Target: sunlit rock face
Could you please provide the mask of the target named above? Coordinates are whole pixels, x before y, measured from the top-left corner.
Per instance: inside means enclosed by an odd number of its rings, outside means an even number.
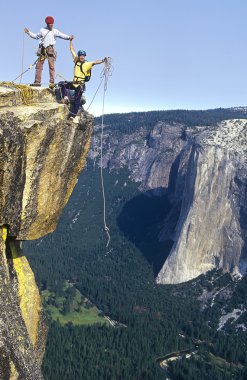
[[[151,127],[140,126],[128,131],[128,125],[119,132],[116,128],[106,128],[105,133],[103,155],[103,165],[111,171],[124,167],[128,167],[130,179],[139,183],[139,187],[144,193],[148,191],[148,195],[161,195],[165,193],[172,205],[169,213],[164,221],[158,237],[160,241],[174,242],[169,257],[165,262],[157,278],[157,283],[176,283],[188,281],[214,268],[218,268],[233,273],[239,272],[246,273],[247,269],[247,246],[246,242],[247,232],[247,153],[246,120],[228,120],[216,125],[190,127],[176,123],[159,122]],[[95,131],[90,157],[99,163],[100,149],[100,125]]]
[[[104,133],[103,148],[103,166],[109,168],[109,170],[117,170],[123,167],[127,166],[130,172],[130,176],[133,181],[140,183],[140,189],[143,191],[153,190],[157,195],[168,187],[171,168],[173,164],[185,143],[185,126],[179,124],[159,122],[152,129],[148,134],[146,128],[138,128],[136,132],[123,134],[120,135],[117,130],[106,129]],[[92,147],[88,156],[93,159],[98,159],[100,154],[100,145],[101,141],[100,130],[100,126],[96,126]]]
[[[0,84],[0,310],[0,380],[36,380],[43,379],[40,368],[45,347],[46,331],[40,297],[33,273],[26,258],[22,254],[18,240],[29,240],[36,239],[54,231],[63,208],[67,202],[76,183],[78,175],[84,166],[89,147],[93,121],[91,115],[84,113],[79,117],[79,123],[69,125],[66,121],[68,113],[68,107],[57,102],[52,92],[47,89],[24,86],[13,87],[12,85]]]
[[[177,201],[182,203],[180,214],[173,237],[174,243],[170,254],[157,278],[157,283],[178,283],[188,281],[213,268],[219,268],[232,273],[240,272],[246,274],[247,264],[247,249],[246,245],[247,227],[247,127],[246,120],[233,120],[224,122],[214,128],[206,129],[189,142],[190,148],[186,147],[183,153],[189,150],[186,174],[180,167],[178,171],[177,184],[181,187],[177,193]],[[161,238],[167,237],[167,232],[169,225],[169,217],[161,234]]]
[[[20,100],[15,91],[4,87],[0,87],[0,218],[0,225],[8,225],[10,235],[22,240],[27,239],[36,239],[54,230],[62,209],[66,203],[74,187],[79,173],[83,167],[90,142],[90,136],[92,128],[92,120],[89,114],[84,114],[81,125],[88,126],[82,130],[79,125],[66,126],[66,119],[68,110],[66,105],[58,104],[48,89],[24,90],[33,92],[33,97],[27,92],[26,102],[32,105],[19,104]],[[11,98],[13,104],[16,100],[18,105],[6,107],[6,103],[11,106]],[[30,102],[39,99],[39,104]]]
[[[0,282],[0,307],[1,311],[0,320],[0,376],[1,380],[28,379],[43,379],[40,368],[45,345],[46,333],[47,331],[42,310],[40,297],[38,289],[36,285],[33,273],[26,259],[22,254],[18,242],[12,239],[6,240],[6,233],[5,228],[0,228],[0,261],[1,265]]]

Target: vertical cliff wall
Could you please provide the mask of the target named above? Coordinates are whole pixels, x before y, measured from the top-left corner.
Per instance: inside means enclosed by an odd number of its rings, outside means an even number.
[[[14,86],[6,84],[0,84],[0,310],[0,380],[16,379],[35,380],[42,379],[40,367],[45,344],[46,329],[42,312],[41,302],[34,276],[26,258],[22,254],[18,241],[36,239],[54,231],[60,215],[76,183],[78,175],[83,168],[90,144],[90,139],[92,131],[92,117],[84,112],[80,117],[79,124],[67,125],[66,120],[69,111],[66,105],[58,104],[54,96],[48,89],[38,88],[34,89],[26,86]]]
[[[114,170],[116,171],[125,166],[129,169],[132,180],[140,183],[140,189],[143,191],[152,190],[157,194],[165,190],[168,186],[171,167],[184,146],[186,142],[184,137],[186,126],[176,123],[172,123],[158,122],[151,130],[145,127],[137,128],[130,133],[122,133],[113,128],[106,128],[104,135],[103,148],[103,166],[111,171]],[[89,153],[90,159],[99,159],[100,155],[101,134],[101,127],[96,125],[92,144],[92,148]],[[129,126],[126,126],[126,132],[127,132]]]
[[[209,270],[216,268],[233,273],[240,272],[245,274],[247,267],[247,252],[246,247],[247,227],[246,223],[247,219],[246,205],[247,197],[247,125],[246,120],[233,120],[224,122],[213,128],[207,129],[191,140],[186,148],[189,152],[186,174],[180,166],[178,171],[177,182],[179,189],[175,192],[177,199],[182,205],[174,236],[174,244],[169,256],[157,278],[158,283],[177,283],[190,280]],[[169,217],[162,232],[163,238],[168,235]]]
[[[151,127],[147,118],[147,126],[140,115],[141,122],[129,129],[128,124],[131,120],[131,114],[125,118],[126,125],[124,129],[120,123],[120,131],[111,124],[106,130],[104,141],[103,158],[104,167],[117,171],[124,166],[128,168],[132,180],[140,183],[139,189],[144,193],[149,189],[148,196],[165,194],[169,199],[171,206],[170,210],[160,229],[158,238],[162,244],[173,245],[170,254],[157,278],[158,283],[175,283],[187,281],[215,268],[234,273],[239,272],[243,274],[247,273],[247,134],[247,128],[246,119],[239,119],[224,121],[206,126],[187,125],[174,122],[159,122]],[[95,130],[90,157],[98,161],[100,142],[100,125]],[[156,256],[155,248],[150,248],[150,254]],[[243,117],[246,117],[246,109],[243,109]],[[238,110],[232,109],[232,114]]]

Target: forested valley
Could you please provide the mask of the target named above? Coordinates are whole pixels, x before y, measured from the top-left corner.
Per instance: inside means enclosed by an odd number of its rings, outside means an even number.
[[[238,320],[239,327],[230,319],[219,329],[221,310],[227,300],[216,295],[213,304],[203,306],[200,298],[203,292],[228,287],[232,295],[227,301],[229,312],[233,307],[247,309],[247,278],[233,279],[229,275],[214,271],[187,283],[176,285],[156,285],[155,278],[157,259],[160,267],[170,250],[170,244],[159,243],[157,237],[164,219],[169,209],[169,200],[164,196],[156,197],[141,193],[137,183],[130,182],[128,170],[124,168],[116,173],[104,170],[107,218],[111,239],[108,247],[103,222],[103,206],[99,167],[89,159],[87,167],[81,174],[75,189],[62,215],[57,229],[54,233],[36,241],[23,243],[23,250],[31,265],[41,292],[49,326],[49,332],[43,366],[44,378],[50,380],[159,380],[168,378],[178,380],[214,380],[247,379],[247,357],[246,353],[247,331],[243,326],[247,326],[247,314],[245,310]],[[192,128],[198,125],[209,125],[227,118],[246,118],[245,111],[220,109],[209,111],[161,111],[146,113],[134,113],[126,115],[107,115],[106,120],[107,128],[118,128],[120,133],[128,127],[129,131],[145,126],[147,130],[159,120],[184,123]],[[184,350],[194,353],[189,357],[182,354],[180,359],[169,363],[164,369],[160,364],[166,356]]]

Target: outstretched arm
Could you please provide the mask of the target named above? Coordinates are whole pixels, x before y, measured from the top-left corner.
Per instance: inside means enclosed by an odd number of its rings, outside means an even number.
[[[59,38],[60,38],[67,40],[71,40],[69,41],[73,40],[74,36],[72,35],[67,35],[63,33],[56,29],[54,31],[55,36]]]
[[[31,32],[29,29],[25,28],[24,27],[24,32],[30,36],[31,38],[36,39],[37,39],[37,40],[41,38],[42,36],[40,32],[36,34]]]
[[[72,38],[70,41],[70,50],[74,61],[75,59],[77,56],[77,55],[74,48],[72,41]]]
[[[107,57],[103,58],[105,59],[93,61],[92,65],[94,66],[95,65],[101,64],[106,62],[107,61]]]

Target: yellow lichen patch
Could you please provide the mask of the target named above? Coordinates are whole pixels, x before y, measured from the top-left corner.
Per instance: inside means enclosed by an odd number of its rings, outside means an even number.
[[[90,146],[90,140],[91,134],[90,132],[85,135],[86,141],[80,155],[72,165],[69,173],[68,170],[68,164],[74,148],[76,128],[65,131],[64,127],[60,125],[55,131],[55,133],[44,158],[42,168],[39,179],[39,183],[37,191],[37,214],[35,220],[30,226],[27,233],[26,238],[31,239],[36,239],[43,235],[53,231],[56,227],[57,221],[73,190],[79,174],[85,165],[87,156]],[[68,183],[64,182],[66,177]]]
[[[47,88],[43,87],[31,87],[28,85],[21,84],[17,84],[10,82],[0,82],[0,107],[9,107],[21,105],[32,105],[35,103],[56,103],[56,99],[52,91]]]
[[[58,111],[60,114],[60,119],[63,120],[65,119],[64,109],[64,105],[61,106],[61,104],[58,109]]]
[[[46,152],[43,158],[42,166],[37,187],[37,216],[29,229],[28,238],[31,234],[34,239],[38,234],[43,235],[50,231],[54,230],[58,217],[61,212],[62,208],[61,204],[64,196],[63,191],[64,183],[63,172],[66,165],[73,141],[74,133],[72,133],[72,140],[70,143],[67,138],[71,137],[71,132],[66,134],[62,126],[58,124],[52,139],[49,143],[49,147]]]
[[[81,157],[80,162],[79,160],[76,167],[74,170],[75,175],[73,176],[68,184],[67,189],[67,193],[64,199],[63,207],[65,206],[69,199],[71,195],[75,185],[77,181],[78,173],[84,168],[86,163],[86,159],[88,152],[90,148],[91,140],[91,135],[90,135],[85,145],[83,153]]]
[[[15,85],[16,88],[20,90],[23,99],[23,103],[26,105],[28,105],[33,102],[33,91],[31,87],[26,85]]]
[[[17,380],[19,376],[15,368],[13,363],[11,361],[10,366],[10,370],[11,372],[9,380]]]
[[[40,317],[41,307],[41,301],[38,289],[35,280],[34,275],[25,256],[23,256],[19,253],[14,241],[10,241],[10,247],[13,260],[13,265],[17,276],[18,284],[18,292],[22,316],[24,320],[31,340],[34,346],[36,344],[38,336],[38,330]]]
[[[24,190],[22,198],[22,210],[21,219],[24,220],[25,218],[25,210],[32,192],[32,187],[34,174],[37,164],[37,155],[41,144],[46,134],[46,124],[37,123],[32,126],[32,129],[29,134],[29,138],[26,145],[26,178]]]
[[[7,228],[5,227],[1,227],[0,230],[0,252],[3,266],[1,269],[1,271],[4,271],[6,275],[6,278],[8,281],[9,277],[9,271],[7,259],[6,254],[6,246],[7,232]]]
[[[6,241],[7,237],[7,229],[8,228],[4,227],[2,229],[2,238],[4,242]]]
[[[13,88],[19,90],[22,97],[23,103],[26,105],[28,105],[33,102],[33,90],[30,86],[22,84],[16,84],[12,82],[1,82],[1,85],[8,86],[6,87]]]

